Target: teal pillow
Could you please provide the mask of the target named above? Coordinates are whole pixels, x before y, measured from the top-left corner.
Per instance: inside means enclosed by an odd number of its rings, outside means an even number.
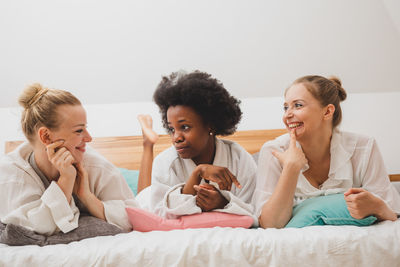
[[[356,219],[351,216],[348,210],[343,194],[332,194],[334,195],[321,196],[308,199],[295,206],[293,209],[292,217],[288,224],[284,227],[288,228],[291,227],[298,228],[315,225],[345,225],[368,226],[375,222],[378,219],[372,215],[362,219]]]
[[[123,168],[118,168],[121,173],[125,179],[128,185],[136,197],[137,193],[137,187],[138,183],[139,171],[137,170],[131,170]]]

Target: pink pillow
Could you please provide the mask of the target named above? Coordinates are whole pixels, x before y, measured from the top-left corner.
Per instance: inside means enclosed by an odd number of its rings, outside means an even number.
[[[205,212],[197,214],[181,216],[179,219],[166,219],[142,209],[130,207],[126,207],[129,220],[132,225],[134,230],[142,232],[146,232],[156,230],[166,231],[175,229],[198,228],[209,228],[218,226],[221,227],[236,227],[249,228],[253,222],[253,218],[249,216],[232,214],[220,212]]]

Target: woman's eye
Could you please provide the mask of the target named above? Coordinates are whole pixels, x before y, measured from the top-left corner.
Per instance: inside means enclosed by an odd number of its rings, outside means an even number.
[[[182,128],[184,130],[188,130],[190,127],[187,125],[183,125]]]
[[[289,110],[288,109],[288,106],[284,106],[283,109],[285,111]]]
[[[296,103],[295,106],[297,108],[304,106],[303,105],[299,103]]]
[[[174,129],[171,127],[167,129],[168,133],[170,134],[174,133]]]
[[[80,129],[75,132],[79,133],[82,133],[83,131],[83,129]]]

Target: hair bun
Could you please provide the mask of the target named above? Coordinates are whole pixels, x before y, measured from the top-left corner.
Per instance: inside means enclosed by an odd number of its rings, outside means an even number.
[[[25,109],[27,109],[37,101],[44,94],[48,91],[48,89],[43,87],[40,83],[35,83],[26,87],[20,96],[18,100],[18,103]]]
[[[332,76],[328,78],[330,79],[329,80],[335,83],[337,87],[338,93],[338,94],[340,101],[344,101],[346,99],[347,95],[346,91],[345,90],[342,86],[341,80],[337,77],[336,76]]]

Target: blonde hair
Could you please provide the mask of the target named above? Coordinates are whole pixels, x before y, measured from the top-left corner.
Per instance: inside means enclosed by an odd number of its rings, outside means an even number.
[[[25,88],[18,100],[19,103],[24,109],[22,113],[21,122],[22,129],[25,135],[30,142],[33,142],[33,138],[35,133],[40,127],[44,126],[50,129],[57,130],[61,122],[58,118],[57,109],[60,105],[81,105],[81,102],[73,95],[69,92],[62,90],[44,88],[40,83],[35,83]]]
[[[342,111],[340,106],[340,102],[346,100],[347,94],[345,90],[342,86],[340,79],[334,76],[327,78],[321,76],[315,75],[309,75],[307,76],[301,77],[295,80],[292,85],[300,83],[304,85],[307,90],[319,101],[322,106],[326,106],[329,104],[333,104],[335,107],[335,111],[333,115],[332,125],[334,129],[338,125],[339,125],[342,119]],[[286,89],[285,94],[286,95],[288,89]]]

